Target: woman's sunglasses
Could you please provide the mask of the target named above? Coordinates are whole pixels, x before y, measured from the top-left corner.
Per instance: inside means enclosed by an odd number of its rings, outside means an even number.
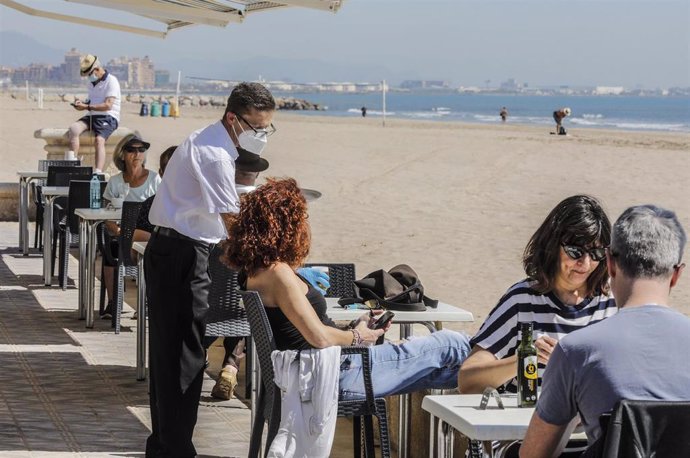
[[[126,147],[124,148],[124,152],[129,153],[144,153],[146,152],[148,148],[144,146],[140,146],[138,147]]]
[[[582,258],[585,254],[589,254],[591,260],[598,262],[603,260],[606,256],[606,249],[602,247],[603,248],[593,248],[588,250],[583,247],[575,245],[571,245],[561,244],[565,252],[571,259],[576,260]]]

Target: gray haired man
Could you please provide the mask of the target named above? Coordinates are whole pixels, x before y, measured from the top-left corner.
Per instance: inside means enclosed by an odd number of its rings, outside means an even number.
[[[543,389],[519,455],[532,458],[555,456],[579,414],[591,445],[601,434],[598,420],[600,415],[609,411],[621,399],[684,401],[690,400],[690,366],[687,361],[690,344],[690,318],[669,308],[670,291],[677,283],[685,266],[681,261],[687,235],[673,212],[651,205],[630,207],[621,215],[613,226],[611,242],[607,255],[607,265],[611,279],[611,288],[620,311],[616,315],[589,327],[573,332],[560,341],[551,357],[543,378]]]

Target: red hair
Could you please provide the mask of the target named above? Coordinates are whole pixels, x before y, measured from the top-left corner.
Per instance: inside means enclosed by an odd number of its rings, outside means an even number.
[[[306,201],[296,181],[292,178],[280,179],[268,178],[266,184],[258,187],[255,191],[245,194],[241,197],[239,214],[233,215],[228,223],[228,240],[224,243],[225,261],[233,268],[244,272],[250,277],[256,274],[258,270],[268,267],[277,262],[283,262],[294,268],[300,267],[307,257],[310,247],[310,233]]]

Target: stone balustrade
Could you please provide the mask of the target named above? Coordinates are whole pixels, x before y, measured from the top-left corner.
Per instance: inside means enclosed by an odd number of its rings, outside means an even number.
[[[70,149],[68,132],[68,128],[43,128],[35,131],[33,137],[43,139],[46,143],[43,149],[47,152],[46,159],[51,160],[60,160],[64,159],[65,152]],[[90,166],[94,166],[95,162],[95,138],[91,131],[86,131],[80,135],[80,148],[78,156],[82,157],[82,165]],[[106,161],[104,171],[107,171],[112,163],[112,155],[119,143],[129,134],[138,134],[138,132],[125,127],[119,127],[106,141]]]

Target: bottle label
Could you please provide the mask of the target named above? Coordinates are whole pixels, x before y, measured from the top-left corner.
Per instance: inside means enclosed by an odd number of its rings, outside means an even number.
[[[537,356],[526,356],[523,361],[524,373],[524,377],[529,380],[536,380],[538,377],[538,361]]]

